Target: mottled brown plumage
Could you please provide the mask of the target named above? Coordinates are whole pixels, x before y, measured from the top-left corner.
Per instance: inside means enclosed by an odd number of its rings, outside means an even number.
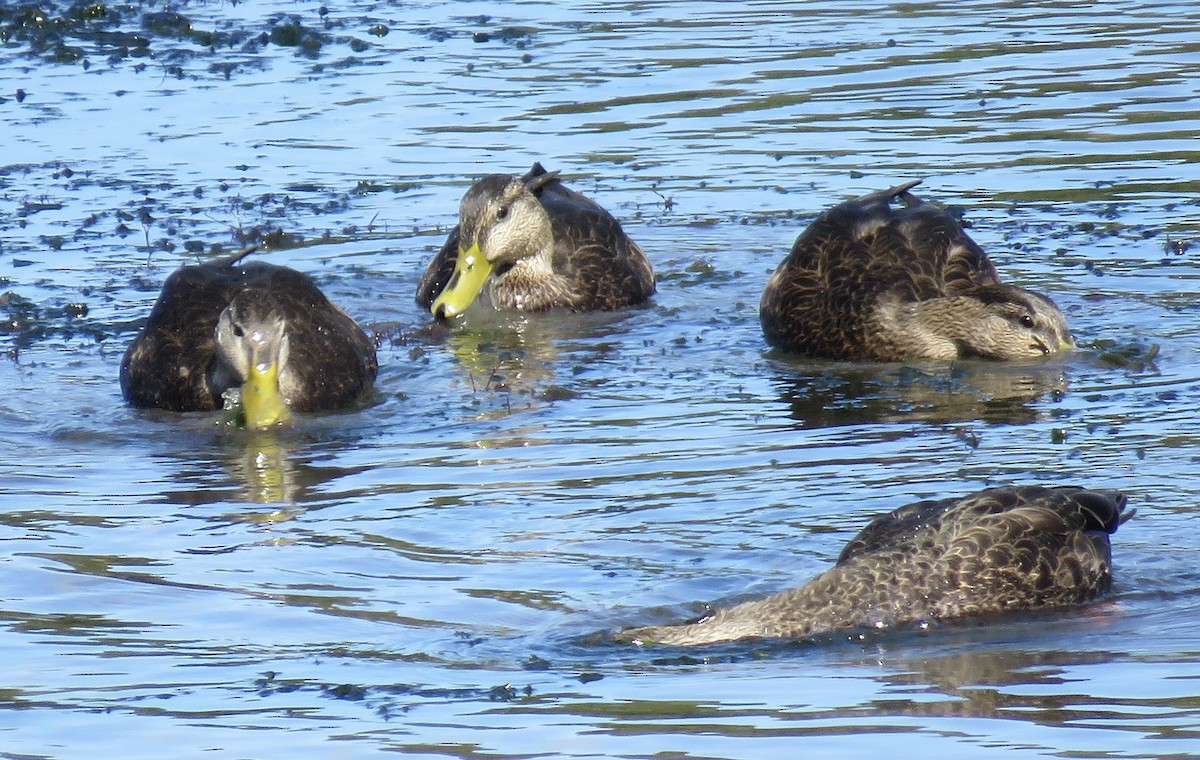
[[[1074,346],[1064,316],[1048,297],[1002,282],[991,262],[944,208],[922,201],[908,191],[918,182],[912,182],[848,201],[825,212],[798,237],[790,253],[771,276],[761,299],[760,319],[767,342],[782,350],[818,357],[864,361],[893,361],[908,358],[950,359],[968,357],[1007,360],[1041,356]]]
[[[427,268],[419,284],[416,300],[423,308],[430,308],[451,282],[459,254],[476,244],[495,268],[482,290],[494,307],[538,311],[559,307],[580,311],[610,310],[644,301],[656,290],[652,266],[640,247],[628,237],[617,220],[597,203],[563,185],[556,172],[549,172],[536,163],[520,180],[508,175],[490,175],[475,183],[465,194],[460,207],[460,221]]]
[[[134,406],[186,411],[221,409],[225,391],[239,386],[245,379],[247,368],[258,360],[248,358],[250,334],[267,335],[263,342],[282,355],[278,371],[279,391],[290,408],[308,413],[339,408],[354,402],[373,382],[378,368],[374,344],[350,316],[329,301],[308,276],[283,266],[241,261],[253,248],[234,256],[178,269],[168,277],[146,323],[125,354],[119,374],[124,397]]]
[[[1089,601],[1108,591],[1112,582],[1109,536],[1133,512],[1123,512],[1126,500],[1121,493],[1068,487],[1025,486],[990,489],[964,497],[913,503],[874,520],[844,548],[835,566],[802,587],[720,611],[694,624],[629,629],[617,637],[630,642],[690,645],[753,638],[801,638],[839,630],[887,626],[1070,605]]]

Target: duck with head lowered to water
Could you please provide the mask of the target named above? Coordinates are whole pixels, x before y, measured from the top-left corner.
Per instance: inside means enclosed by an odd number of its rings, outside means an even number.
[[[790,253],[771,276],[761,298],[760,320],[767,343],[783,351],[817,357],[858,361],[977,358],[1008,361],[1035,358],[1075,346],[1063,313],[1048,296],[1002,282],[992,262],[945,209],[917,198],[910,190],[918,180],[848,201],[823,212],[797,239]]]
[[[291,411],[312,412],[333,410],[355,403],[373,383],[378,367],[374,343],[345,311],[329,301],[310,277],[289,268],[261,262],[243,262],[253,246],[226,258],[180,268],[168,277],[146,323],[127,350],[120,367],[120,383],[124,397],[133,406],[185,412],[222,409],[228,398],[237,402],[247,427],[262,428],[287,420]]]
[[[987,489],[964,497],[915,502],[875,519],[844,547],[835,565],[801,587],[721,610],[693,623],[628,629],[616,635],[617,640],[640,644],[694,645],[750,639],[797,639],[859,628],[877,629],[978,616],[1053,608],[1088,602],[1109,591],[1113,579],[1109,536],[1134,513],[1125,509],[1126,497],[1119,492],[1069,487],[1016,486]]]

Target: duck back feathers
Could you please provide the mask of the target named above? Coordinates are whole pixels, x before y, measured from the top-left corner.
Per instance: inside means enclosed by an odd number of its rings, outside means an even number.
[[[636,629],[623,632],[618,638],[631,641],[688,645],[749,638],[799,638],[845,629],[886,626],[1070,605],[1089,601],[1110,590],[1112,576],[1109,536],[1132,512],[1125,512],[1126,497],[1116,492],[1067,487],[1026,486],[990,489],[962,498],[922,501],[877,518],[845,546],[836,564],[805,586],[721,611],[694,624]]]

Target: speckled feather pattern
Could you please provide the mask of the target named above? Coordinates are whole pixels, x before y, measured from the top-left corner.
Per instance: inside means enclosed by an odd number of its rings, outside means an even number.
[[[990,489],[963,498],[923,501],[903,507],[874,520],[844,548],[836,565],[804,586],[762,600],[731,607],[693,624],[632,629],[619,633],[620,640],[687,645],[751,638],[801,638],[844,629],[887,626],[1069,605],[1092,600],[1109,590],[1112,579],[1109,536],[1130,513],[1123,512],[1126,498],[1119,493],[1068,487],[1025,486]]]
[[[922,201],[910,192],[916,181],[839,204],[822,214],[798,238],[789,254],[772,275],[760,301],[760,320],[768,344],[787,351],[820,357],[864,361],[893,361],[915,354],[935,357],[940,349],[922,345],[922,337],[898,339],[897,333],[904,328],[893,323],[896,312],[880,308],[885,303],[905,305],[959,296],[962,321],[976,319],[971,309],[979,302],[1006,299],[1038,309],[1058,311],[1049,300],[1002,282],[986,254],[942,207]]]
[[[539,186],[534,193],[550,219],[554,244],[552,269],[566,286],[554,288],[536,278],[522,277],[519,267],[494,275],[486,290],[493,305],[502,308],[521,308],[532,311],[561,307],[579,311],[604,311],[641,303],[655,292],[653,268],[641,248],[629,238],[616,218],[593,200],[568,188],[557,177]],[[457,225],[451,232],[440,251],[427,267],[418,286],[416,300],[424,308],[428,308],[450,280],[458,253],[460,229]],[[548,173],[539,163],[520,179],[526,184]]]
[[[322,411],[345,406],[359,397],[375,378],[378,368],[374,344],[350,316],[329,301],[309,277],[286,267],[259,262],[244,263],[236,258],[183,267],[169,275],[144,327],[124,355],[120,372],[121,389],[131,405],[181,411],[215,410],[221,408],[226,387],[213,378],[216,355],[214,332],[220,314],[238,292],[248,290],[269,295],[286,319],[290,358],[280,372],[280,386],[294,389],[286,401],[297,411]]]

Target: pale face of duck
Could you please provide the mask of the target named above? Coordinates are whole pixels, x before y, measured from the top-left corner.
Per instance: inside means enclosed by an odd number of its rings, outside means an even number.
[[[553,236],[548,215],[538,200],[519,179],[506,175],[490,175],[475,183],[464,196],[460,205],[459,226],[460,244],[454,273],[440,295],[434,301],[429,310],[438,318],[452,318],[461,314],[474,302],[491,277],[501,277],[511,268],[521,262],[550,256],[553,246]]]
[[[1000,360],[1014,360],[1042,357],[1049,354],[1074,348],[1075,342],[1068,329],[1065,317],[1053,301],[1042,295],[1016,287],[983,288],[987,294],[980,299],[982,310],[978,323],[965,331],[964,337],[959,337],[960,355],[982,357]]]
[[[288,420],[290,413],[280,391],[280,376],[288,360],[288,340],[285,321],[270,299],[250,291],[241,291],[220,314],[215,333],[218,360],[230,375],[241,384],[241,404],[247,428],[264,428]]]

